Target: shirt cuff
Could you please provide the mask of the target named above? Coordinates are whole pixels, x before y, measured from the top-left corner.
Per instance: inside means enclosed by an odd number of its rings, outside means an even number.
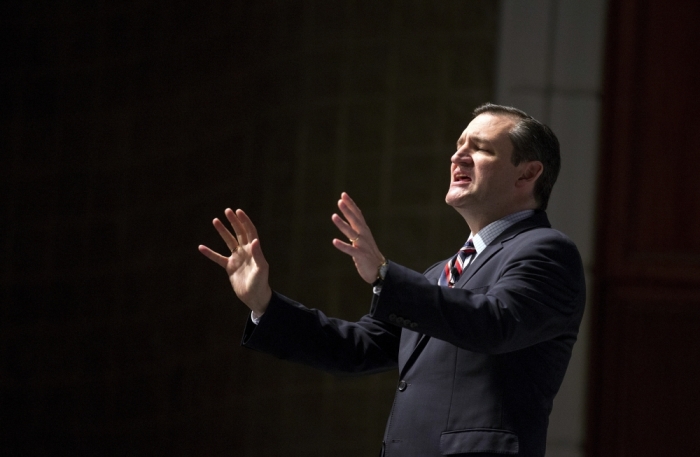
[[[254,312],[252,310],[251,312],[251,319],[253,323],[253,324],[258,325],[260,320],[262,316],[262,313],[260,316],[256,317]]]

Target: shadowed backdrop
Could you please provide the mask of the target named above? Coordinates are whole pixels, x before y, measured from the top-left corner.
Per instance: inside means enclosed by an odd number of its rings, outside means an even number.
[[[463,220],[443,202],[449,179],[449,158],[474,106],[493,98],[498,2],[484,1],[213,1],[203,5],[149,1],[131,2],[5,2],[0,6],[3,64],[0,70],[1,232],[0,400],[2,404],[0,445],[6,455],[207,455],[370,456],[378,452],[396,381],[395,372],[364,378],[341,379],[245,350],[238,346],[247,310],[234,296],[223,271],[197,252],[198,243],[226,251],[210,223],[228,207],[245,209],[257,224],[263,249],[271,264],[271,285],[282,293],[338,317],[357,319],[368,310],[371,290],[355,273],[352,262],[332,247],[331,239],[338,235],[330,219],[340,192],[347,191],[359,203],[386,257],[418,270],[452,254],[469,234]]]

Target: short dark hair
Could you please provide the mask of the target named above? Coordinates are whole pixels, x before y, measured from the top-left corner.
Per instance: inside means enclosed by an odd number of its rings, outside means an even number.
[[[485,103],[475,109],[472,113],[474,117],[484,113],[508,116],[515,119],[516,123],[509,133],[509,136],[514,148],[511,160],[514,165],[518,165],[523,161],[540,161],[543,165],[543,171],[535,184],[534,195],[540,209],[545,210],[561,167],[560,149],[558,139],[550,128],[522,111],[514,107]]]

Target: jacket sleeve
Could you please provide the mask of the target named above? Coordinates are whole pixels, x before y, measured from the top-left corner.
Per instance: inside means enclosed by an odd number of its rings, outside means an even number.
[[[245,329],[242,342],[243,346],[273,355],[278,358],[304,364],[335,374],[365,374],[389,370],[397,366],[399,342],[401,331],[400,327],[381,322],[367,315],[355,323],[328,317],[319,310],[308,308],[273,291],[271,302],[258,325],[253,324],[249,316]]]
[[[512,242],[491,258],[472,276],[462,288],[450,288],[438,286],[421,274],[394,263],[389,265],[380,296],[374,299],[370,313],[375,319],[404,326],[416,331],[451,343],[459,347],[480,353],[501,353],[514,351],[559,337],[576,337],[585,302],[585,286],[582,263],[575,245],[559,232],[548,230],[545,236],[535,231],[519,236],[517,242]]]

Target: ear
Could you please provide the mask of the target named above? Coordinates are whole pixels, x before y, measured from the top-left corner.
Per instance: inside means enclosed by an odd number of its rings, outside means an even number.
[[[539,178],[543,171],[543,164],[539,161],[529,161],[523,163],[520,175],[516,184],[517,187],[532,184]]]

